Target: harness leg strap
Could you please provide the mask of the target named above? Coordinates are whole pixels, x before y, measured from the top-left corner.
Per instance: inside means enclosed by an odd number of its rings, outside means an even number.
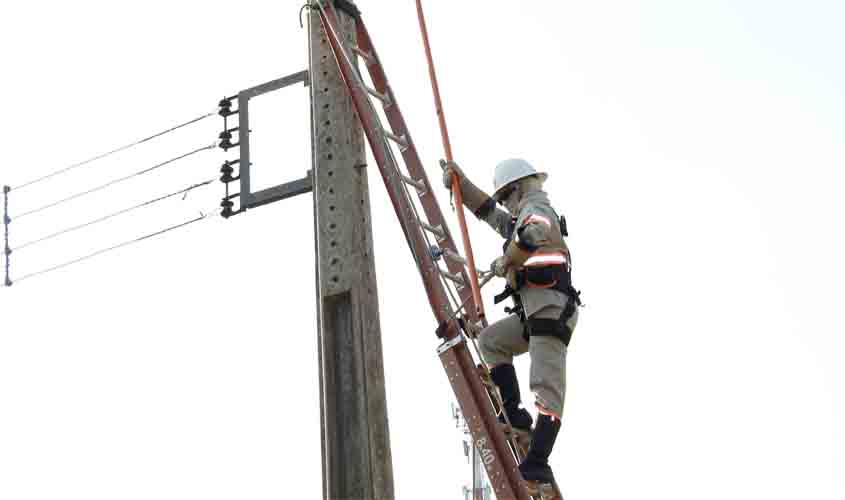
[[[526,337],[535,336],[550,336],[558,338],[567,346],[570,342],[572,334],[571,330],[567,324],[568,320],[572,317],[576,309],[575,301],[570,298],[559,319],[537,318],[529,318],[525,323],[525,333]]]

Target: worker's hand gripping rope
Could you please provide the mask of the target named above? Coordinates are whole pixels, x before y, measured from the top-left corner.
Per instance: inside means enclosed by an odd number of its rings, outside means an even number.
[[[453,161],[449,161],[441,160],[440,164],[443,169],[443,183],[446,189],[452,189],[453,180],[456,175],[459,180],[463,178],[464,174],[460,167]]]

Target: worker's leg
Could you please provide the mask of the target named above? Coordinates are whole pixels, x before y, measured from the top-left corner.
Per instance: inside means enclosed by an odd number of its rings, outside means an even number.
[[[512,364],[514,355],[522,354],[528,351],[530,345],[523,336],[524,330],[523,324],[517,315],[513,314],[490,325],[482,331],[479,337],[480,350],[484,362],[491,368],[503,364]]]
[[[530,387],[535,396],[535,402],[539,413],[537,422],[529,451],[519,468],[526,479],[544,482],[551,482],[554,476],[547,462],[560,428],[565,394],[565,367],[567,346],[562,338],[560,323],[564,309],[552,305],[535,313],[529,320],[531,327],[531,335],[529,341],[529,350],[531,358],[530,379]],[[565,323],[570,332],[574,331],[577,320],[577,309]]]
[[[511,315],[491,325],[481,332],[479,340],[481,353],[484,361],[490,368],[492,381],[499,387],[503,402],[504,409],[512,426],[518,430],[529,431],[533,422],[530,413],[520,406],[521,400],[518,382],[513,364],[513,356],[527,352],[529,346],[524,336],[524,325],[517,315]]]
[[[559,419],[562,415],[564,403],[566,382],[565,370],[567,347],[558,336],[549,331],[536,331],[530,336],[529,347],[531,360],[530,377],[530,388],[535,397],[535,402],[539,412],[554,416]],[[531,319],[540,319],[559,320],[563,310],[557,307],[547,307],[534,314]],[[565,322],[570,332],[574,332],[577,321],[578,313],[576,309],[572,316]]]

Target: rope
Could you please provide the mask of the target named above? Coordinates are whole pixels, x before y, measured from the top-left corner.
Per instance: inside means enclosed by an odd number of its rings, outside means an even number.
[[[480,292],[479,280],[476,270],[474,255],[467,227],[462,200],[462,194],[460,186],[460,181],[457,174],[453,174],[451,191],[454,197],[460,230],[462,237],[466,260],[468,264],[467,275],[470,281],[470,285],[476,308],[476,313],[483,325],[487,325],[483,301]],[[426,55],[429,72],[445,155],[448,162],[453,162],[452,150],[442,104],[425,21],[421,0],[416,0],[419,23]]]
[[[41,182],[83,166],[87,165],[96,161],[118,153],[139,145],[203,120],[216,114],[215,112],[211,112],[152,135],[104,153],[98,155],[74,164],[39,178],[31,180],[13,188],[13,190],[18,190],[37,183]]]
[[[199,148],[187,153],[155,165],[151,167],[96,187],[73,195],[68,197],[23,213],[15,218],[18,219],[65,203],[84,196],[94,193],[111,186],[156,170],[177,161],[206,150],[214,149],[218,146],[215,144]]]
[[[167,233],[167,232],[182,228],[194,223],[211,217],[215,215],[214,213],[201,213],[200,216],[190,220],[132,240],[126,241],[110,247],[102,249],[92,253],[61,264],[25,275],[15,280],[16,283],[27,279],[52,272],[115,250]]]
[[[210,184],[216,180],[216,178],[200,183],[194,184],[181,190],[150,200],[144,202],[85,223],[74,226],[23,244],[13,249],[15,251],[50,240],[59,236],[85,228],[90,226],[133,211],[156,203],[182,194],[186,194],[191,191],[200,187]]]

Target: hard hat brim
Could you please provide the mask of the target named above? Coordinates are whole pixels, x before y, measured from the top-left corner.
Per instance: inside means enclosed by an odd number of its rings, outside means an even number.
[[[491,197],[495,200],[498,200],[497,195],[508,186],[516,182],[528,177],[535,176],[539,177],[542,182],[545,182],[548,177],[548,174],[544,172],[537,172],[535,173],[527,173],[523,175],[512,180],[506,184],[503,185],[493,193]]]

